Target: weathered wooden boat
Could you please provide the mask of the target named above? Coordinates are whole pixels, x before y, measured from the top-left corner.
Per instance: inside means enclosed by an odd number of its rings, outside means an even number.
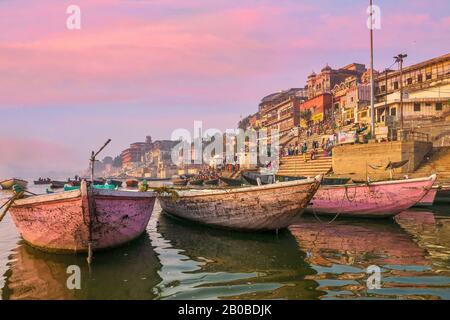
[[[348,178],[344,178],[328,177],[323,177],[321,184],[324,185],[341,185],[349,183],[349,181],[352,179]],[[305,179],[308,177],[304,176],[276,176],[277,181],[293,181],[298,180]],[[360,182],[363,183],[365,182]]]
[[[213,186],[217,186],[219,183],[219,179],[208,179],[210,180],[205,180],[204,183],[204,185]]]
[[[335,215],[351,217],[380,218],[395,216],[397,214],[413,206],[423,198],[431,189],[436,179],[436,174],[429,177],[413,179],[384,181],[364,184],[351,184],[332,186],[321,186],[312,200],[312,203],[308,206],[307,211],[317,214],[330,215]]]
[[[246,182],[241,179],[229,178],[228,177],[220,176],[219,179],[227,185],[230,186],[241,186],[249,183]]]
[[[178,197],[163,194],[158,196],[161,206],[165,212],[184,219],[211,226],[231,229],[253,231],[282,229],[289,226],[294,217],[302,213],[319,187],[321,175],[314,178],[290,182],[285,182],[267,185],[217,190],[207,190],[185,191],[179,192]]]
[[[421,200],[414,205],[417,207],[428,207],[433,206],[439,187],[439,186],[435,185],[437,186],[433,186]]]
[[[0,186],[1,186],[3,190],[8,190],[12,189],[13,186],[16,185],[20,186],[23,189],[27,188],[28,182],[25,180],[15,178],[11,178],[6,180],[0,181]]]
[[[14,204],[10,209],[10,213],[17,228],[25,241],[31,245],[46,251],[57,252],[83,252],[88,250],[90,243],[92,250],[107,249],[121,245],[137,237],[144,232],[150,218],[155,201],[155,194],[150,192],[114,191],[87,187],[87,183],[83,180],[80,189],[66,192],[34,196],[18,200]]]
[[[129,188],[137,188],[138,186],[139,181],[138,180],[130,179],[126,181],[126,186]]]

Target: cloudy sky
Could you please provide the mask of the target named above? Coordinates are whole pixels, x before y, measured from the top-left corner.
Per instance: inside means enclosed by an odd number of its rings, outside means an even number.
[[[147,133],[156,138],[168,138],[175,128],[193,128],[193,120],[202,120],[205,128],[234,128],[240,117],[255,112],[259,101],[264,95],[287,88],[305,86],[306,77],[312,70],[319,71],[326,63],[335,68],[352,62],[369,63],[369,34],[366,25],[368,0],[70,0],[0,0],[0,177],[42,175],[52,170],[58,172],[86,168],[90,149],[100,146],[108,137],[114,141],[104,154],[116,155],[131,142],[143,140]],[[393,54],[408,52],[407,65],[450,52],[450,0],[383,0],[374,0],[381,8],[382,29],[375,32],[375,68],[382,69],[391,65]],[[71,3],[81,7],[81,30],[67,30],[66,25],[66,9]]]

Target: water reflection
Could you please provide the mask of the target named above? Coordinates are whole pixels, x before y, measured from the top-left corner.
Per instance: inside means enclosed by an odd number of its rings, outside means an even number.
[[[311,218],[302,218],[290,230],[298,242],[300,248],[307,253],[307,261],[316,270],[318,274],[308,277],[320,283],[319,289],[327,292],[322,298],[450,298],[450,281],[449,274],[437,273],[433,266],[433,262],[425,248],[417,244],[414,238],[393,221],[338,220],[330,224],[321,223]],[[376,265],[382,268],[382,289],[368,290],[366,282],[368,275],[365,269],[371,265]],[[420,220],[420,216],[409,216],[410,221],[415,218],[417,224]],[[402,213],[398,220],[405,219]],[[424,220],[430,222],[430,216]]]
[[[152,240],[157,247],[163,267],[160,274],[164,281],[158,286],[160,298],[171,299],[214,299],[218,298],[237,299],[271,299],[275,298],[304,299],[311,299],[318,298],[322,292],[316,290],[317,283],[305,278],[315,273],[304,261],[305,254],[297,249],[294,238],[287,231],[280,234],[242,233],[207,228],[193,224],[161,214]]]
[[[13,251],[9,258],[9,269],[5,274],[6,279],[2,294],[2,299],[153,299],[156,295],[152,288],[161,281],[157,272],[160,268],[159,262],[151,245],[149,237],[146,233],[134,242],[112,251],[96,253],[94,262],[90,271],[87,264],[85,255],[56,255],[42,252],[22,243]],[[81,270],[81,290],[69,290],[65,284],[69,275],[65,272],[70,265],[78,265]]]

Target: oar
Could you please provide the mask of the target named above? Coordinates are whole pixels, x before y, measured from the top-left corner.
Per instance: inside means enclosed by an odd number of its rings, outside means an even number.
[[[14,204],[15,200],[19,199],[20,198],[24,195],[24,191],[20,191],[20,192],[12,197],[7,203],[7,206],[5,203],[2,207],[6,206],[4,210],[0,215],[0,222],[1,222],[12,205]]]

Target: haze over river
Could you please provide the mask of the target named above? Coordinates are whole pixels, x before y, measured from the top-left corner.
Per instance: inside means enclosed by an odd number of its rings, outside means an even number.
[[[196,225],[173,218],[162,212],[157,204],[145,234],[134,242],[111,251],[96,253],[90,271],[87,265],[85,255],[58,255],[41,252],[23,243],[9,215],[0,224],[0,298],[5,299],[263,299],[353,299],[357,298],[410,299],[450,299],[450,207],[436,206],[430,209],[413,209],[402,213],[393,220],[376,221],[338,219],[330,224],[309,216],[300,217],[290,229],[279,233],[244,233],[218,230]],[[66,285],[68,275],[66,271],[69,265],[78,265],[81,269],[81,290],[69,290]],[[372,265],[380,266],[382,273],[381,289],[368,289],[366,283],[368,276],[365,269]],[[31,191],[41,193],[45,192],[45,187],[30,186]],[[12,195],[0,190],[0,199]]]

